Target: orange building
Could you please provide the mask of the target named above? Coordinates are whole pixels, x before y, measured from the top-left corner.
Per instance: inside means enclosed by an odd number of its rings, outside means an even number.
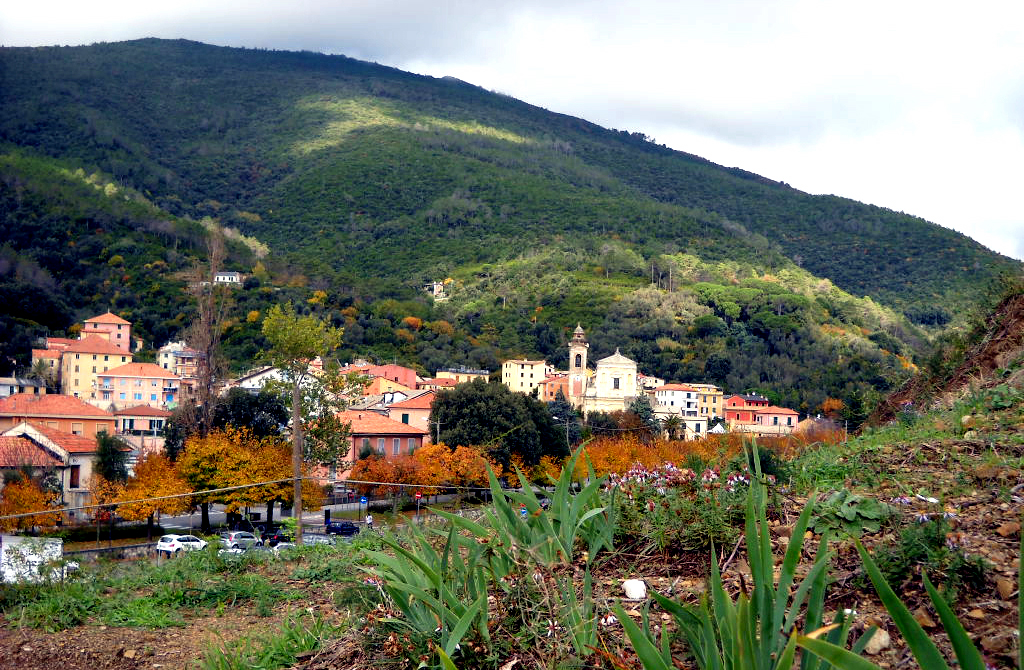
[[[429,444],[432,440],[429,419],[433,402],[436,397],[436,392],[431,391],[388,405],[389,418],[399,421],[404,424],[427,431],[423,439],[423,444]]]
[[[29,421],[45,427],[76,435],[93,436],[100,432],[106,432],[113,435],[116,429],[115,417],[111,414],[76,398],[54,394],[45,395],[17,394],[0,400],[0,430],[5,430],[25,421]]]

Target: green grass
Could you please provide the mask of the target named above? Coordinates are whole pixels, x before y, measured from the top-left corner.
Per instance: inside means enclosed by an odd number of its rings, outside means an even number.
[[[239,641],[210,646],[199,663],[200,670],[274,670],[295,665],[298,653],[318,650],[327,639],[338,634],[340,630],[318,617],[293,616],[283,624],[280,632],[259,636],[243,638]]]

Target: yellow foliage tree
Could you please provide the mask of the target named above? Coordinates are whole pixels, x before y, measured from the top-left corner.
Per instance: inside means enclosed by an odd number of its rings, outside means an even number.
[[[177,462],[178,471],[194,492],[273,481],[275,483],[223,492],[202,498],[223,503],[230,513],[250,504],[268,504],[268,522],[273,503],[278,500],[291,503],[291,448],[283,439],[273,436],[258,438],[245,428],[229,427],[212,431],[205,437],[194,436],[188,440]],[[303,501],[311,503],[309,509],[317,509],[322,503],[322,492],[318,486],[308,486],[303,492]],[[303,476],[310,476],[310,467],[306,463],[303,467]]]
[[[189,508],[189,499],[185,497],[172,498],[161,500],[147,500],[145,499],[184,494],[192,490],[171,461],[163,453],[150,453],[143,456],[135,466],[135,476],[120,486],[112,500],[116,501],[141,501],[122,504],[118,506],[119,514],[126,519],[133,521],[147,520],[148,534],[151,538],[154,518],[157,513],[171,515],[180,514]]]
[[[0,494],[0,516],[4,516],[53,509],[57,508],[57,497],[55,493],[42,490],[36,482],[30,479],[23,479],[5,485]],[[60,513],[49,513],[17,518],[0,520],[0,528],[7,530],[27,529],[37,526],[54,526],[60,518]]]

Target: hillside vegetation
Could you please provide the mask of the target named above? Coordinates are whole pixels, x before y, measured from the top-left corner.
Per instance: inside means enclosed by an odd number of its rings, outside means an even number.
[[[110,308],[142,324],[142,335],[158,346],[186,319],[180,273],[202,250],[197,221],[220,225],[248,238],[233,249],[229,264],[254,276],[239,293],[225,337],[236,367],[244,367],[261,348],[257,319],[271,303],[291,299],[346,326],[348,353],[400,361],[428,372],[454,363],[493,368],[510,354],[562,358],[567,328],[582,322],[592,336],[594,358],[620,347],[647,372],[673,379],[702,377],[737,390],[758,388],[809,410],[830,394],[853,408],[902,377],[934,328],[956,323],[994,276],[1020,266],[956,233],[908,215],[831,196],[810,196],[787,186],[657,145],[641,133],[610,130],[453,80],[424,77],[339,56],[220,48],[188,41],[145,40],[85,47],[0,49],[0,145],[5,248],[13,263],[37,263],[52,273],[54,240],[73,242],[78,265],[65,282],[110,282],[110,257],[120,255],[127,271],[105,291],[49,286],[51,298],[65,301],[50,318],[11,314],[19,331],[65,328],[88,313]],[[89,243],[80,210],[114,208],[124,231],[105,227],[95,249]],[[420,290],[424,282],[452,278],[450,301],[435,305]],[[148,271],[160,275],[161,298],[141,284]],[[56,188],[81,205],[64,206],[44,195]],[[16,231],[25,219],[42,228]],[[27,201],[18,192],[44,194]]]

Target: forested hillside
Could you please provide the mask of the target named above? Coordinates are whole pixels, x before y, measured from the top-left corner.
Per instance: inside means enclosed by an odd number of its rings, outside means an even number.
[[[18,348],[30,332],[62,329],[95,310],[113,309],[140,323],[140,333],[159,346],[189,319],[181,272],[203,256],[201,220],[252,237],[232,250],[229,264],[252,275],[236,298],[225,336],[235,367],[246,366],[260,349],[258,318],[270,303],[290,298],[347,326],[347,353],[401,361],[428,371],[453,363],[492,368],[506,355],[562,357],[567,328],[581,321],[591,334],[595,355],[620,347],[649,373],[673,379],[702,377],[737,390],[756,388],[779,394],[778,400],[811,408],[828,394],[856,401],[886,388],[905,371],[928,334],[914,325],[941,326],[955,320],[1002,270],[1019,271],[1019,264],[990,252],[968,238],[911,216],[831,196],[809,196],[790,187],[657,145],[641,134],[608,130],[454,80],[423,77],[339,56],[220,48],[191,42],[148,40],[85,47],[0,49],[0,199],[4,258],[0,270],[30,305],[47,305],[45,315],[10,306],[3,318]],[[450,278],[450,301],[434,305],[421,291],[422,283]]]

